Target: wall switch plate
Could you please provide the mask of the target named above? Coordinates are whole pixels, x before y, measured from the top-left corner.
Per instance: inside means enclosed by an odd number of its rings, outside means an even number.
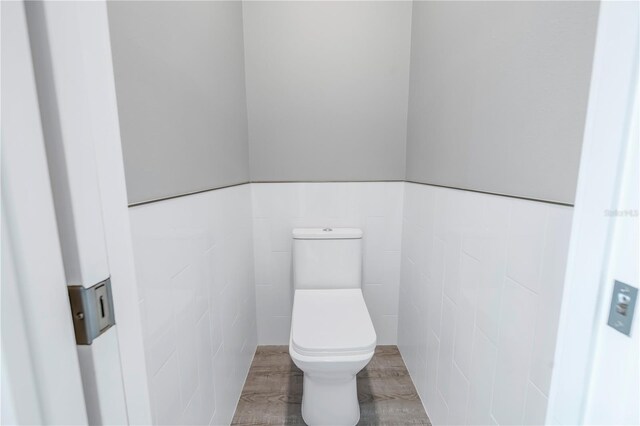
[[[637,296],[638,289],[622,282],[615,280],[614,285],[610,309],[608,321],[608,325],[629,337],[633,319]]]

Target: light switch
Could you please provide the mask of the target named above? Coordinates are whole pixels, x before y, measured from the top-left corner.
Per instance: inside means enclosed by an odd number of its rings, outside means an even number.
[[[629,285],[616,280],[614,281],[614,285],[608,321],[608,325],[626,335],[630,335],[631,327],[635,308],[638,289]]]

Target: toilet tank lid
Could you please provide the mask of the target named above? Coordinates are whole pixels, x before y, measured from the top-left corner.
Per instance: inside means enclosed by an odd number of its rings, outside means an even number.
[[[361,239],[363,234],[361,229],[357,228],[299,228],[293,229],[293,238],[296,239]]]

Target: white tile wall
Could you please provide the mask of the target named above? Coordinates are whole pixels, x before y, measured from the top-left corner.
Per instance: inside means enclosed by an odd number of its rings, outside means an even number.
[[[544,420],[554,351],[572,213],[572,208],[543,203],[416,184],[406,183],[404,197],[401,282],[400,289],[398,343],[403,356],[433,424],[535,424]]]
[[[363,291],[377,334],[379,344],[396,344],[398,309],[398,289],[400,278],[400,260],[403,196],[404,182],[349,182],[345,183],[262,183],[252,184],[256,292],[259,344],[288,344],[289,338],[293,290],[291,278],[291,229],[298,227],[360,227],[364,230]]]
[[[403,182],[354,182],[350,183],[271,183],[244,185],[131,208],[130,212],[144,326],[144,340],[155,424],[226,424],[231,421],[256,344],[288,344],[293,289],[291,279],[291,229],[295,227],[360,227],[364,231],[363,292],[381,344],[398,344],[433,424],[535,424],[545,417],[571,220],[572,208]]]
[[[250,185],[242,185],[130,208],[130,213],[136,265],[141,297],[140,304],[143,315],[144,339],[154,424],[230,424],[257,342],[255,311],[255,297]]]

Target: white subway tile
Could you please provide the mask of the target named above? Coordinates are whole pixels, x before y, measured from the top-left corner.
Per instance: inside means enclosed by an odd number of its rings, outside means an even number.
[[[527,425],[536,426],[545,424],[548,398],[543,394],[533,385],[529,382],[527,390],[525,407],[522,425]]]
[[[384,261],[383,257],[384,251],[384,236],[386,231],[384,218],[380,217],[366,217],[363,232],[363,283],[368,284],[381,284],[384,277]]]
[[[449,401],[450,395],[449,396],[451,377],[451,371],[453,359],[455,328],[455,306],[446,296],[444,299],[442,314],[442,322],[440,340],[440,349],[438,361],[438,374],[437,379],[438,389],[445,401]]]
[[[430,411],[432,403],[440,396],[437,385],[437,379],[439,348],[440,343],[439,340],[433,331],[429,330],[428,329],[425,355],[426,363],[426,382],[419,387],[425,391],[420,394],[424,406]]]
[[[256,315],[259,324],[265,319],[272,315],[272,309],[270,301],[271,296],[274,292],[271,285],[256,285]]]
[[[485,212],[485,237],[482,242],[483,248],[480,258],[481,262],[482,274],[479,284],[476,319],[477,324],[493,342],[497,342],[499,331],[499,320],[500,306],[506,270],[507,246],[507,234],[510,205],[509,200],[503,197],[493,196],[488,196]]]
[[[209,313],[210,329],[212,349],[215,353],[222,343],[223,339],[222,330],[222,321],[221,317],[222,313],[220,296],[217,294],[215,295],[210,295],[210,311]]]
[[[262,319],[258,329],[258,341],[260,345],[288,345],[289,341],[291,318],[287,317],[270,316]]]
[[[529,290],[507,278],[504,289],[504,295],[501,310],[501,323],[499,341],[497,366],[495,377],[492,410],[492,414],[499,424],[518,424],[522,421],[530,363],[532,356],[537,300],[536,295]]]
[[[271,284],[270,256],[271,252],[270,235],[270,229],[269,218],[259,217],[253,218],[253,228],[254,242],[253,246],[254,254],[254,264],[256,285]]]
[[[401,260],[401,253],[398,251],[385,251],[382,256],[384,268],[383,266],[382,284],[387,285],[394,286],[398,289],[400,282]],[[397,307],[395,312],[397,314]]]
[[[145,350],[147,365],[147,370],[150,376],[155,375],[159,370],[176,351],[178,346],[176,333],[174,324],[170,324],[166,329],[153,336],[145,336]]]
[[[209,258],[206,252],[197,257],[193,265],[194,283],[193,283],[195,292],[194,294],[195,298],[194,317],[197,319],[201,318],[205,312],[209,311],[209,295],[210,291],[213,286],[213,279],[210,274],[210,269],[208,264]]]
[[[434,425],[449,423],[488,424],[518,424],[527,419],[539,419],[546,406],[545,394],[551,373],[558,315],[571,221],[571,208],[492,195],[406,183],[404,199],[398,328],[399,346]],[[465,391],[464,380],[468,380],[468,405],[466,411],[459,408]],[[416,367],[422,357],[427,361],[424,378]],[[433,212],[433,228],[429,231],[430,213]],[[537,393],[527,390],[529,382]]]
[[[448,414],[447,423],[451,425],[461,425],[465,424],[469,391],[469,383],[467,379],[454,362],[452,370],[451,381],[450,397],[448,401]]]
[[[317,216],[331,218],[345,217],[348,210],[350,198],[349,184],[339,183],[304,183],[304,205],[303,216]]]
[[[448,229],[448,216],[449,212],[447,210],[449,191],[443,188],[431,188],[435,195],[434,231],[434,236],[444,242]],[[407,184],[417,192],[421,190],[420,185]],[[405,205],[409,204],[408,208],[413,208],[411,205],[415,203],[410,200],[405,200]],[[408,212],[404,215],[411,215]]]
[[[168,277],[156,282],[157,286],[151,290],[146,292],[145,301],[145,309],[144,316],[146,338],[153,338],[163,333],[169,326],[173,320],[174,316],[174,290],[171,285],[171,280]]]
[[[445,237],[444,244],[444,292],[454,303],[458,301],[460,289],[460,268],[461,246],[461,238],[459,234],[455,233],[450,233]]]
[[[206,419],[206,408],[204,405],[202,393],[200,389],[197,390],[192,397],[189,402],[182,416],[181,424],[186,425],[208,425],[209,419]]]
[[[224,344],[214,356],[214,374],[216,378],[216,388],[224,391],[215,392],[215,409],[212,424],[217,425],[221,425],[230,424],[233,416],[237,400],[230,388],[233,386],[232,381],[232,359],[229,354],[225,350]]]
[[[543,253],[539,294],[541,301],[538,305],[536,328],[530,379],[546,396],[549,390],[553,366],[556,338],[559,320],[570,234],[572,208],[557,206],[550,206],[546,232],[545,245]]]
[[[485,220],[485,206],[489,197],[485,195],[472,192],[465,192],[463,200],[463,205],[461,206],[463,218],[462,221],[462,250],[471,256],[477,259],[481,259],[483,252],[483,243],[486,236],[486,231],[483,225]]]
[[[293,218],[289,216],[272,216],[269,221],[270,231],[271,250],[278,252],[290,252],[292,248],[292,240]]]
[[[454,359],[463,374],[468,377],[471,363],[473,336],[475,325],[475,312],[477,297],[478,282],[480,278],[481,267],[478,261],[467,254],[463,253],[461,259],[461,271],[460,276],[461,288],[458,302],[456,308],[456,332],[454,350]]]
[[[442,289],[442,281],[438,282],[434,282],[433,278],[427,278],[426,283],[426,313],[428,329],[432,330],[438,337],[440,334],[442,307],[442,300],[443,296]]]
[[[208,424],[212,417],[215,410],[215,392],[213,364],[214,360],[214,353],[211,342],[210,323],[208,311],[203,316],[197,325],[197,357],[199,377],[199,388],[200,392],[199,396],[202,400],[202,415],[199,419],[199,424]]]
[[[138,280],[143,290],[144,342],[154,419],[159,424],[208,424],[216,410],[217,415],[212,422],[229,423],[244,380],[240,373],[249,366],[256,341],[254,267],[251,203],[251,190],[249,184],[131,208],[132,233]],[[226,390],[216,395],[215,388]]]
[[[484,335],[483,331],[477,330],[474,335],[471,368],[469,376],[470,388],[466,424],[473,425],[487,425],[491,423],[491,405],[494,377],[497,359],[497,349],[493,342]]]
[[[420,209],[420,200],[421,190],[420,185],[414,184],[405,184],[404,196],[403,203],[403,210],[402,215],[404,220],[411,224],[415,224],[417,228]]]
[[[293,302],[292,269],[292,254],[288,252],[275,252],[271,254],[272,275],[273,279],[271,289],[273,293],[268,303],[272,304],[271,309],[272,315],[277,316],[290,316]]]
[[[433,425],[439,426],[440,425],[447,425],[448,412],[449,410],[445,401],[442,395],[438,394],[434,400],[430,405],[427,413]]]
[[[177,349],[179,373],[179,381],[182,404],[182,410],[186,409],[186,406],[198,386],[198,382],[197,343],[198,336],[195,322],[190,318],[184,318],[188,315],[178,315],[177,321],[179,332],[177,338]]]
[[[363,284],[382,285],[375,294],[368,294],[368,307],[379,332],[379,340],[393,344],[397,342],[398,291],[400,279],[400,252],[402,244],[402,205],[404,193],[404,183],[398,182],[348,183],[280,183],[252,185],[253,200],[256,204],[253,218],[254,234],[255,280],[258,286],[271,285],[257,289],[257,314],[260,319],[258,326],[259,341],[263,344],[288,343],[290,315],[293,291],[291,273],[292,228],[297,227],[360,227],[364,230],[363,251]]]
[[[380,317],[384,315],[397,315],[398,296],[398,291],[397,286],[377,284],[365,284],[362,288],[365,301],[369,312],[375,312],[375,317]]]
[[[535,292],[539,291],[540,268],[544,246],[545,227],[547,214],[547,205],[542,203],[523,200],[513,200],[512,205],[509,225],[507,275],[515,281],[527,287]]]
[[[398,319],[397,315],[383,315],[381,316],[372,317],[372,318],[376,332],[378,345],[392,345],[396,344],[397,340],[397,335]]]
[[[156,408],[156,419],[159,425],[176,425],[180,423],[182,409],[181,405],[177,356],[174,353],[150,381],[152,397]]]

